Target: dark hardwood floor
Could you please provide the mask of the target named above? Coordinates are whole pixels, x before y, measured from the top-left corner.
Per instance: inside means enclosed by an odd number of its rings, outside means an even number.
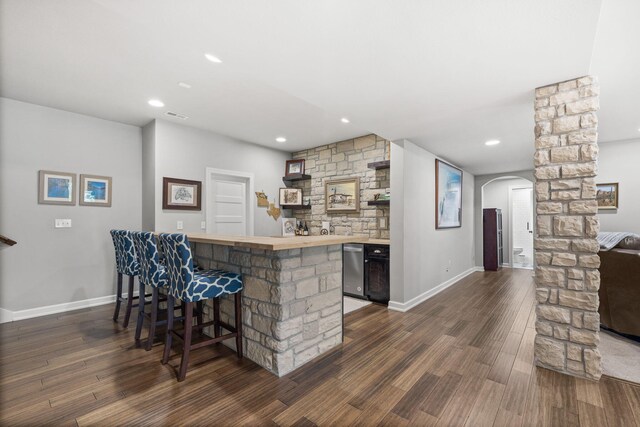
[[[174,371],[180,360],[174,353],[168,367],[160,364],[162,345],[156,344],[149,353],[133,345],[134,326],[126,330],[111,320],[112,305],[0,325],[1,349],[0,395],[1,425],[298,425],[368,425],[510,426],[529,425],[640,426],[640,387],[604,377],[598,384],[533,367],[534,288],[531,271],[505,269],[499,272],[475,273],[407,313],[391,312],[380,306],[369,306],[347,316],[344,345],[279,380],[249,360],[238,361],[232,351],[220,345],[194,351],[186,381],[177,383]]]

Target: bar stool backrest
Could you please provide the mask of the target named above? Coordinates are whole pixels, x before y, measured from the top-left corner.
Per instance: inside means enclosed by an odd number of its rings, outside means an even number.
[[[167,283],[167,279],[165,269],[160,260],[156,236],[151,232],[136,231],[131,233],[135,245],[137,257],[140,268],[139,280],[145,285],[156,287],[164,287]]]
[[[184,301],[187,300],[189,288],[194,281],[194,266],[192,253],[188,239],[186,235],[178,233],[170,234],[164,233],[159,235],[160,240],[165,256],[166,268],[169,280],[169,289],[172,296]]]
[[[118,273],[125,274],[131,276],[137,276],[139,273],[139,265],[136,254],[134,242],[130,231],[124,230],[111,230],[111,233],[115,248],[116,256],[116,265]]]

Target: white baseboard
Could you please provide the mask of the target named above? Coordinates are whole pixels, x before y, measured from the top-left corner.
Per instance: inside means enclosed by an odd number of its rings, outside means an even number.
[[[106,296],[59,304],[39,307],[16,311],[10,311],[0,307],[0,323],[22,320],[31,318],[60,313],[86,308],[103,305],[115,302],[116,296],[113,295]],[[138,296],[138,293],[134,291],[134,296]],[[127,297],[126,292],[123,297]]]
[[[484,267],[473,267],[457,275],[435,287],[419,295],[404,303],[393,301],[389,301],[388,305],[388,309],[401,312],[405,312],[441,292],[465,277],[475,272],[484,272]]]

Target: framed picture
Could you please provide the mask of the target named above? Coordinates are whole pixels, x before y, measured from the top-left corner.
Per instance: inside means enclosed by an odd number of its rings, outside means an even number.
[[[201,181],[195,181],[163,177],[163,209],[182,210],[201,210]]]
[[[287,160],[285,170],[285,176],[300,175],[305,173],[305,159],[297,159],[295,160]]]
[[[279,195],[279,202],[280,206],[285,206],[290,205],[301,206],[303,197],[302,194],[302,190],[297,188],[280,188]]]
[[[461,227],[462,209],[462,181],[463,171],[436,158],[436,229],[456,228]]]
[[[76,174],[71,173],[39,170],[39,180],[38,203],[41,204],[72,205],[76,204],[75,194]]]
[[[295,236],[296,224],[296,219],[294,218],[284,218],[283,216],[282,221],[282,234],[284,237],[288,237]]]
[[[359,178],[349,178],[351,179],[331,180],[325,181],[325,205],[327,213],[357,213],[360,209],[360,201]]]
[[[111,177],[80,174],[79,205],[111,207],[111,201],[112,187],[111,185],[112,179]]]
[[[606,183],[604,184],[596,184],[596,198],[598,205],[598,209],[618,209],[619,199],[619,183]]]

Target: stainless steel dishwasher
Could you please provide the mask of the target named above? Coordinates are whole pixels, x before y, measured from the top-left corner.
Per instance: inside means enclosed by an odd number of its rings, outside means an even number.
[[[361,298],[364,298],[364,244],[343,244],[343,282],[344,286],[343,293]]]

